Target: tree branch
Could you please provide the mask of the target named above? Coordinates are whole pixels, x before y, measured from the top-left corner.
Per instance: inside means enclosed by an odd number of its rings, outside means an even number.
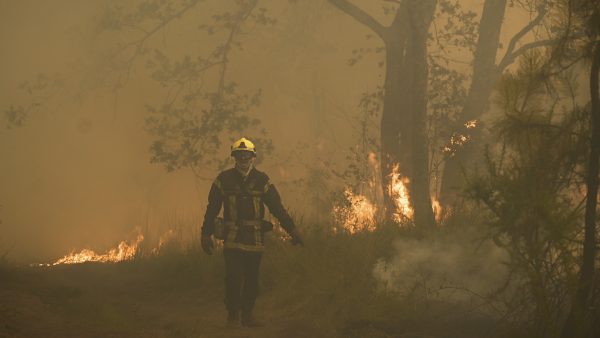
[[[143,37],[129,44],[130,45],[137,45],[139,49],[141,45],[153,35],[162,28],[166,26],[174,20],[179,18],[189,10],[195,6],[200,0],[193,0],[187,5],[182,8],[171,16],[162,21],[145,34]]]
[[[515,52],[514,50],[516,45],[522,37],[528,33],[536,26],[540,23],[545,16],[548,2],[547,0],[542,4],[540,5],[538,11],[538,15],[517,33],[513,36],[508,45],[506,53],[502,59],[498,67],[498,70],[501,71],[515,60],[517,56],[522,54],[527,50],[533,48],[541,46],[539,45],[532,46],[526,49],[522,49],[527,45],[523,46]]]
[[[140,27],[132,26],[130,27],[141,31],[145,34],[138,39],[127,43],[122,46],[117,50],[113,54],[110,58],[115,59],[122,53],[123,53],[131,47],[135,47],[133,53],[124,63],[126,66],[126,71],[124,75],[121,73],[113,91],[115,91],[128,82],[132,66],[135,59],[139,57],[143,48],[145,42],[153,36],[157,32],[176,19],[180,18],[184,14],[195,6],[201,0],[193,0],[177,12],[161,21],[154,27],[148,31]]]
[[[247,8],[242,8],[239,14],[238,18],[235,22],[230,32],[226,41],[223,45],[223,51],[221,57],[222,68],[220,74],[218,89],[219,96],[222,96],[225,80],[225,76],[227,68],[228,62],[228,55],[231,50],[231,46],[236,35],[240,30],[242,24],[250,15],[256,6],[259,0],[254,0],[249,4]]]
[[[347,0],[330,0],[328,1],[340,10],[353,17],[354,19],[372,29],[380,38],[384,39],[386,28],[377,21],[371,16],[363,10],[358,7]]]
[[[557,44],[561,42],[561,39],[549,39],[547,40],[541,40],[528,43],[522,46],[512,53],[505,55],[501,61],[498,66],[498,70],[501,71],[513,63],[515,59],[529,50],[536,48],[545,46],[549,46]]]

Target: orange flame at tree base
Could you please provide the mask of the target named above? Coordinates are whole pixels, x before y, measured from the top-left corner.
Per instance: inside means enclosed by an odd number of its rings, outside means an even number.
[[[352,189],[348,187],[344,192],[345,199],[347,203],[345,206],[334,206],[333,212],[336,223],[340,225],[342,229],[352,234],[365,230],[372,231],[376,230],[377,216],[377,208],[375,203],[366,196],[375,195],[374,193],[363,195],[353,193]],[[388,176],[390,180],[387,188],[387,192],[393,201],[394,207],[392,214],[392,221],[402,225],[407,221],[413,220],[414,212],[410,199],[409,186],[410,181],[408,177],[404,176],[400,173],[400,167],[397,163],[393,168],[392,173]],[[444,216],[441,204],[436,198],[431,198],[431,205],[437,222],[441,222]],[[369,153],[369,164],[373,163],[377,164],[376,158]],[[373,182],[369,182],[368,187],[373,190],[377,185]],[[334,226],[334,233],[337,229]]]
[[[397,163],[393,168],[390,178],[391,182],[388,188],[389,194],[393,200],[396,208],[392,215],[393,221],[400,223],[404,220],[413,218],[414,211],[410,203],[408,185],[411,181],[406,177],[401,175],[399,171],[399,166]]]

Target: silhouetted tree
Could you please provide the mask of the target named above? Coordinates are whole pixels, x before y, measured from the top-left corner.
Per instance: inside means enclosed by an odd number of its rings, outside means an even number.
[[[575,1],[569,1],[570,11],[583,22],[582,26],[587,36],[587,42],[584,47],[584,51],[591,60],[589,78],[590,100],[590,118],[591,122],[588,164],[585,183],[586,193],[582,263],[580,269],[580,276],[569,314],[562,331],[562,338],[572,337],[577,338],[597,336],[598,332],[593,332],[592,325],[594,321],[593,312],[589,309],[593,306],[596,252],[596,231],[598,195],[600,150],[600,94],[599,90],[600,54],[600,6],[599,2]]]
[[[541,24],[546,17],[550,5],[550,1],[528,1],[524,4],[528,6],[537,7],[537,15],[510,39],[503,56],[496,62],[497,56],[500,49],[500,34],[507,5],[507,0],[485,0],[479,27],[479,36],[474,55],[472,77],[466,100],[457,119],[455,129],[458,133],[467,137],[468,141],[461,146],[456,148],[446,159],[441,182],[440,199],[444,207],[450,207],[456,202],[462,190],[465,186],[465,171],[472,169],[477,163],[481,163],[482,143],[481,139],[483,127],[481,117],[488,111],[490,100],[494,87],[501,75],[519,56],[532,49],[555,44],[560,40],[550,37],[523,44],[517,47],[521,39]],[[471,121],[477,121],[477,127],[468,129],[464,127]]]
[[[556,337],[567,304],[569,287],[576,278],[577,245],[573,240],[578,234],[583,213],[581,189],[585,183],[581,178],[588,148],[586,135],[589,129],[586,118],[587,112],[574,102],[573,81],[566,73],[547,71],[550,55],[535,51],[520,57],[519,69],[503,75],[497,87],[496,103],[503,113],[492,124],[493,135],[497,137],[496,144],[489,145],[486,154],[486,168],[483,173],[470,177],[470,189],[471,197],[482,203],[486,221],[490,228],[490,235],[498,245],[506,249],[510,256],[508,265],[512,273],[508,283],[515,285],[516,295],[508,306],[518,322],[528,322],[536,337]],[[572,102],[560,106],[557,102]]]
[[[388,1],[396,3],[393,22],[388,26],[384,26],[360,8],[346,0],[329,0],[332,4],[372,30],[383,41],[386,53],[383,109],[381,119],[382,184],[385,192],[390,182],[390,175],[395,164],[399,164],[401,173],[410,178],[410,192],[415,211],[415,222],[426,227],[435,224],[431,210],[430,187],[429,152],[426,131],[426,109],[428,100],[432,94],[428,92],[427,83],[423,83],[423,74],[427,74],[427,53],[420,54],[419,46],[426,42],[429,28],[438,2]],[[535,41],[516,48],[521,39],[541,23],[546,14],[547,1],[539,1],[537,16],[521,29],[511,40],[501,61],[496,65],[496,58],[500,45],[499,39],[507,0],[485,0],[479,28],[479,37],[474,51],[473,70],[470,87],[460,112],[454,119],[456,123],[454,129],[466,134],[465,124],[471,120],[478,120],[488,108],[493,87],[505,68],[513,63],[516,58],[531,49],[553,43],[549,40]],[[471,160],[480,149],[481,142],[478,138],[481,127],[469,129],[470,143],[452,150],[446,161],[442,177],[441,198],[447,205],[457,197],[451,194],[464,188],[463,165]],[[389,195],[384,195],[388,220],[394,207]]]
[[[409,189],[414,209],[414,218],[416,226],[424,228],[432,227],[435,223],[430,196],[428,155],[426,129],[428,72],[427,55],[427,40],[436,5],[436,0],[419,1],[407,0],[397,6],[393,21],[389,26],[385,27],[364,11],[347,0],[329,0],[332,4],[371,29],[380,37],[385,46],[386,54],[383,110],[381,120],[381,153],[382,185],[385,192],[390,184],[390,176],[395,165],[399,165],[401,173],[410,179]],[[395,207],[390,195],[385,193],[384,197],[387,219],[391,219],[391,215]]]

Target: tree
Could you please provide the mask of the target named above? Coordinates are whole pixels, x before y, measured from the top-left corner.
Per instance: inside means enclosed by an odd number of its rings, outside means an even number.
[[[594,289],[596,250],[596,233],[598,190],[599,181],[600,141],[600,94],[599,90],[600,54],[600,5],[596,2],[574,1],[569,3],[570,9],[582,21],[588,40],[584,48],[591,60],[589,80],[590,100],[590,113],[591,127],[589,149],[589,157],[585,184],[587,193],[586,197],[582,262],[580,270],[580,276],[570,310],[562,331],[562,337],[593,337],[591,325],[594,320],[589,310],[592,305]]]
[[[480,158],[482,141],[481,136],[482,125],[481,120],[482,115],[488,111],[490,100],[494,87],[504,70],[512,64],[519,56],[532,49],[556,43],[557,39],[539,39],[516,48],[521,39],[542,23],[548,11],[549,1],[531,2],[525,2],[528,5],[537,7],[537,15],[510,39],[505,53],[497,64],[496,60],[498,51],[500,47],[500,34],[507,4],[507,0],[485,0],[479,28],[479,36],[474,55],[471,83],[466,100],[458,117],[455,129],[467,137],[469,141],[457,148],[447,157],[443,171],[440,198],[442,205],[449,207],[456,203],[461,191],[465,186],[465,169],[473,169],[473,163],[481,163],[476,159]],[[478,128],[464,128],[470,121],[477,122]]]
[[[574,98],[574,79],[568,72],[549,71],[552,54],[536,51],[520,56],[518,69],[504,74],[499,83],[496,103],[503,114],[492,123],[493,133],[497,141],[487,147],[485,172],[469,177],[471,198],[481,203],[479,210],[484,212],[485,223],[489,228],[491,238],[511,256],[507,266],[512,272],[507,283],[514,286],[515,294],[508,306],[517,318],[529,322],[534,336],[552,337],[557,335],[567,304],[569,287],[576,278],[576,261],[578,246],[574,240],[578,235],[583,214],[582,201],[582,165],[586,159],[588,126],[585,109],[578,106]]]
[[[428,58],[415,49],[425,41],[438,2],[389,1],[397,4],[392,23],[386,28],[371,16],[347,0],[328,0],[335,6],[372,30],[383,42],[386,51],[385,64],[384,104],[381,119],[381,132],[382,184],[385,192],[390,182],[390,175],[395,165],[399,163],[401,172],[411,180],[410,193],[415,209],[415,222],[426,227],[434,224],[430,198],[429,165],[427,157],[431,149],[427,149],[426,125],[427,103],[432,94],[428,92],[427,83],[422,83],[422,75],[427,73],[428,66],[421,63]],[[487,111],[493,87],[504,69],[513,63],[518,56],[531,49],[551,43],[551,41],[537,41],[517,47],[521,39],[541,23],[546,14],[547,1],[541,1],[537,7],[537,16],[521,29],[510,41],[505,54],[497,65],[496,56],[500,46],[500,33],[507,4],[506,0],[485,0],[479,28],[479,37],[475,48],[470,88],[458,116],[454,116],[456,136],[466,137],[459,133],[466,133],[470,121],[479,120],[482,114]],[[465,146],[452,148],[446,160],[442,176],[441,199],[448,207],[457,197],[456,192],[464,187],[463,166],[478,152],[480,128],[468,128],[470,142]],[[385,202],[388,218],[394,207],[390,195],[385,195]],[[527,5],[534,5],[538,2],[526,2]],[[444,1],[444,7],[452,7]]]
[[[506,6],[506,0],[489,0],[484,2],[479,28],[479,36],[474,54],[473,71],[470,88],[458,120],[461,124],[479,119],[481,114],[487,110],[493,86],[500,74],[499,70],[495,67],[496,61],[496,56],[500,41],[500,32],[504,18]],[[450,196],[457,187],[463,187],[462,173],[460,165],[465,162],[467,154],[474,152],[460,149],[446,159],[442,179],[440,195],[441,203],[447,207],[454,198]],[[454,128],[465,130],[459,125]],[[478,131],[482,128],[474,128],[473,131]]]
[[[562,37],[554,39],[545,54],[529,52],[522,56],[518,74],[509,73],[503,75],[498,87],[499,105],[506,114],[494,125],[502,142],[502,148],[488,151],[487,178],[476,177],[471,184],[472,197],[483,202],[491,212],[492,229],[501,230],[493,235],[497,242],[511,252],[511,267],[528,282],[528,292],[520,298],[533,300],[535,331],[540,336],[585,337],[595,336],[592,327],[593,320],[594,284],[596,249],[598,181],[600,155],[600,103],[599,98],[600,42],[598,44],[600,8],[597,3],[566,1],[552,18],[555,24],[554,28]],[[574,65],[580,65],[583,57],[591,60],[589,75],[590,103],[581,108],[576,99]],[[565,91],[567,96],[556,96]]]
[[[260,91],[250,94],[241,92],[237,83],[228,77],[231,55],[234,51],[242,49],[240,37],[249,20],[256,24],[271,25],[276,21],[266,15],[266,9],[258,7],[258,0],[238,0],[233,2],[233,8],[212,16],[213,22],[209,24],[202,24],[198,27],[210,36],[219,34],[221,39],[208,55],[185,56],[180,60],[173,61],[157,48],[153,50],[147,64],[154,80],[161,84],[168,92],[165,102],[159,107],[148,106],[150,114],[146,121],[148,131],[156,137],[151,147],[151,162],[162,164],[170,171],[185,167],[191,169],[198,178],[203,178],[202,168],[215,164],[223,163],[222,134],[238,134],[255,129],[261,124],[259,119],[251,117],[251,111],[260,105]],[[105,20],[111,24],[105,28],[116,29],[132,26],[146,32],[143,36],[131,42],[123,47],[136,46],[126,63],[149,52],[143,45],[153,34],[172,21],[178,19],[198,4],[198,0],[180,2],[144,2],[132,13],[117,10],[109,14]],[[265,154],[271,150],[270,142],[257,136],[253,138]],[[149,20],[155,20],[154,25],[147,28]],[[211,83],[206,83],[205,78],[212,79]],[[267,133],[262,129],[262,136]]]
[[[163,103],[145,103],[148,113],[145,128],[155,138],[150,148],[151,162],[163,165],[169,171],[187,168],[192,170],[197,179],[205,179],[201,169],[211,165],[224,165],[223,144],[235,134],[250,133],[265,155],[273,149],[254,112],[260,104],[261,91],[249,92],[242,89],[230,72],[232,56],[241,51],[244,34],[249,25],[272,25],[276,22],[256,0],[236,0],[218,3],[216,9],[206,10],[201,5],[209,5],[205,0],[141,0],[134,5],[121,3],[107,5],[100,15],[93,36],[102,50],[93,50],[95,56],[102,53],[102,58],[87,63],[77,75],[62,76],[71,78],[67,91],[75,97],[82,97],[89,92],[99,89],[109,89],[113,94],[116,102],[120,92],[132,78],[136,66],[141,63],[153,81],[160,86],[164,94]],[[172,56],[156,45],[157,36],[167,28],[182,20],[200,21],[193,25],[198,28],[198,38],[205,49],[194,55]],[[9,128],[23,125],[29,113],[43,104],[38,100],[26,106],[12,105],[4,111]],[[64,84],[52,77],[41,75],[34,81],[23,83],[22,88],[35,100],[34,94]]]
[[[422,1],[408,0],[397,6],[393,22],[386,28],[361,9],[346,0],[328,0],[335,6],[372,30],[384,42],[386,53],[383,113],[381,119],[381,155],[382,185],[385,192],[390,184],[390,175],[396,165],[400,166],[400,171],[410,179],[409,191],[415,211],[414,218],[417,227],[430,228],[435,224],[430,196],[428,154],[426,138],[427,82],[428,75],[427,52],[427,38],[436,5],[434,0]],[[384,194],[384,202],[387,218],[391,220],[391,214],[395,208],[390,194]]]

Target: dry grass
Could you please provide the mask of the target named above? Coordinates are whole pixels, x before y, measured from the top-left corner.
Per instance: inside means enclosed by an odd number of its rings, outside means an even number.
[[[345,235],[305,234],[306,247],[294,247],[270,235],[261,270],[261,293],[257,306],[257,315],[267,322],[267,327],[255,330],[224,328],[223,281],[223,257],[217,253],[211,256],[204,255],[196,244],[174,245],[154,256],[141,256],[132,261],[115,264],[85,264],[47,268],[16,267],[5,264],[0,271],[2,282],[0,289],[0,337],[269,337],[478,337],[494,328],[495,323],[478,315],[465,315],[468,311],[446,302],[433,300],[422,304],[379,292],[372,273],[375,262],[393,253],[392,245],[395,238],[415,236],[414,232],[389,227],[372,233]]]

